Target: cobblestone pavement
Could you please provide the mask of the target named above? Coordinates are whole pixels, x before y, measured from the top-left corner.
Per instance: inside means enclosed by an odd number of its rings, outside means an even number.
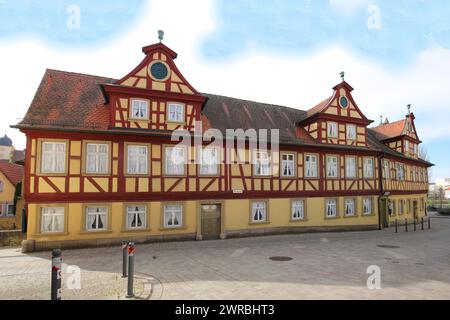
[[[140,299],[387,299],[450,299],[450,217],[433,216],[431,230],[413,232],[411,226],[407,234],[401,228],[396,235],[393,229],[365,232],[309,234],[264,237],[198,242],[181,242],[138,245],[136,257],[136,293]],[[63,274],[63,299],[124,299],[126,283],[121,277],[121,248],[114,247],[63,251],[64,264],[81,267],[81,290],[69,290],[67,281],[72,275],[67,268]],[[50,253],[21,254],[18,248],[0,249],[0,299],[47,299],[50,295]],[[381,290],[369,290],[366,284],[368,276],[367,267],[377,265],[381,270]],[[292,257],[290,261],[273,261],[268,258],[275,256]]]

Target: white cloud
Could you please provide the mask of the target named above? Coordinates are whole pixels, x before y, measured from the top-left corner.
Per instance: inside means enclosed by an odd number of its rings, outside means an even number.
[[[332,93],[331,89],[339,80],[339,72],[345,69],[347,81],[355,88],[354,95],[359,105],[368,117],[378,122],[380,113],[392,120],[403,117],[406,111],[406,104],[411,103],[416,115],[424,114],[429,116],[417,117],[418,130],[423,141],[450,136],[450,128],[445,121],[450,115],[448,104],[450,98],[448,75],[450,71],[450,50],[434,49],[425,52],[405,70],[388,70],[373,63],[352,55],[339,48],[329,48],[311,56],[296,56],[252,51],[244,54],[238,58],[221,62],[205,59],[199,51],[201,39],[217,28],[213,2],[206,0],[192,2],[177,0],[155,0],[148,4],[133,30],[125,32],[114,40],[102,44],[99,48],[80,50],[73,52],[25,39],[18,41],[0,43],[2,57],[0,61],[2,97],[0,129],[6,128],[18,148],[24,148],[25,139],[17,130],[9,129],[9,125],[24,116],[46,68],[51,68],[119,78],[126,74],[144,58],[140,48],[157,41],[157,29],[163,29],[166,33],[164,43],[180,54],[176,64],[188,80],[200,91],[280,104],[305,109],[314,106]]]

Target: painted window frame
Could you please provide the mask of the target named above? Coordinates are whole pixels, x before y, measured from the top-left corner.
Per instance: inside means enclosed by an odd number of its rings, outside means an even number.
[[[269,220],[269,201],[267,200],[250,200],[250,209],[249,224],[251,225],[266,224],[270,223]],[[254,217],[257,213],[253,211],[254,209],[254,205],[257,204],[261,204],[263,203],[264,205],[264,215],[265,219],[263,220],[255,220]]]
[[[186,207],[184,203],[179,202],[173,203],[162,203],[161,208],[161,229],[164,230],[174,230],[181,229],[185,228],[186,212]],[[181,213],[179,219],[178,218],[179,223],[176,225],[170,225],[168,220],[167,222],[166,219],[166,211],[168,207],[180,207],[181,209]]]
[[[36,230],[36,235],[40,236],[44,236],[48,237],[68,234],[68,208],[69,210],[68,204],[63,203],[65,204],[45,204],[37,206],[35,210],[36,216],[37,218],[35,230]],[[54,232],[42,232],[42,225],[43,223],[42,218],[42,214],[44,209],[53,209],[56,208],[63,208],[64,217],[63,230],[64,231]]]
[[[129,113],[130,111],[129,118],[130,120],[143,121],[149,121],[150,119],[150,100],[146,99],[136,98],[131,98],[130,101],[130,106]],[[143,117],[137,116],[135,116],[134,109],[134,104],[135,102],[144,103],[146,108],[146,112],[144,116]]]
[[[304,156],[304,175],[305,179],[318,179],[319,177],[319,159],[320,155],[318,154],[305,153]],[[316,175],[308,175],[308,163],[314,164],[316,165],[311,167],[313,170],[315,174]],[[309,161],[307,161],[307,157],[310,157],[310,159],[315,158],[315,162]]]
[[[345,156],[345,178],[351,180],[358,179],[358,157],[356,156]],[[354,166],[353,171],[354,169],[354,175],[352,176],[348,174],[348,163],[349,165],[348,159],[354,159]]]
[[[374,179],[375,177],[375,162],[373,157],[363,157],[363,177],[366,179]],[[367,161],[370,160],[371,166],[370,174],[367,174]]]
[[[69,145],[68,140],[56,139],[38,139],[38,147],[40,151],[40,155],[37,166],[39,171],[39,175],[54,176],[63,176],[67,175],[68,167],[69,150],[68,147]],[[44,170],[44,162],[46,159],[44,155],[44,146],[47,144],[59,144],[64,145],[64,171],[48,171]],[[56,161],[55,164],[56,167]]]
[[[326,178],[329,179],[339,179],[340,175],[340,166],[339,162],[340,158],[338,155],[328,155],[327,153],[326,158]],[[336,160],[336,175],[334,176],[330,175],[330,169],[329,165],[330,163],[329,159],[332,159],[330,158],[335,158]]]
[[[357,126],[354,124],[346,124],[346,139],[350,141],[356,141],[357,139]],[[349,130],[351,128],[353,128],[354,137],[350,137],[349,132],[350,132]]]
[[[391,178],[391,170],[390,161],[386,159],[384,159],[383,164],[383,169],[384,175],[386,180],[390,180]]]
[[[372,197],[363,197],[362,200],[362,215],[365,216],[370,216],[374,215],[374,198]],[[370,212],[368,212],[364,209],[366,209],[365,202],[367,200],[369,200],[370,206]]]
[[[103,233],[110,232],[111,230],[111,205],[109,204],[87,204],[83,206],[83,221],[84,229],[83,233]],[[101,229],[96,228],[96,229],[89,228],[88,225],[88,217],[89,215],[88,210],[91,208],[105,208],[106,210],[106,221],[102,223],[104,223],[105,227]],[[97,222],[97,226],[98,224],[98,220],[96,220]]]
[[[307,199],[305,198],[302,198],[298,199],[291,199],[290,208],[291,212],[290,217],[290,222],[300,222],[307,221]],[[295,218],[294,215],[294,204],[298,202],[301,202],[302,204],[302,208],[303,212],[302,213],[303,217],[299,218]]]
[[[271,177],[272,175],[272,165],[271,152],[270,150],[266,150],[254,149],[252,153],[252,158],[253,176],[258,177]],[[267,157],[267,163],[262,161],[258,158],[258,154],[265,154]],[[268,172],[257,173],[258,167],[258,163],[261,167],[262,168],[266,168]]]
[[[65,228],[66,222],[66,208],[62,206],[58,207],[41,207],[40,210],[40,234],[60,234],[65,232],[66,226]],[[60,230],[44,231],[44,215],[48,215],[52,216],[54,215],[58,216],[62,216],[63,221],[62,222],[62,229]],[[59,213],[52,212],[46,213],[44,212],[47,210],[56,210],[59,209],[63,211]]]
[[[358,211],[357,198],[351,197],[347,197],[345,198],[344,199],[344,217],[358,217]],[[348,203],[352,203],[353,208],[353,214],[347,214],[347,204],[350,204]]]
[[[125,207],[125,230],[128,231],[133,231],[148,230],[149,228],[149,207],[147,204],[139,203],[141,204],[138,203],[134,204],[126,204]],[[130,215],[138,215],[143,212],[144,214],[144,222],[142,227],[132,227],[130,223],[131,222],[129,219]],[[129,209],[135,207],[133,208],[142,207],[145,209],[142,211],[138,211],[134,210],[134,212],[130,212]]]
[[[145,176],[149,176],[151,172],[151,145],[142,143],[126,142],[125,141],[124,148],[124,170],[125,176],[138,176],[140,177]],[[142,155],[138,156],[137,162],[139,165],[139,158],[145,158],[146,160],[146,171],[144,172],[138,172],[134,173],[130,172],[130,147],[133,147],[146,148],[147,152],[146,158]]]
[[[339,198],[326,198],[325,201],[324,212],[326,221],[328,219],[338,219],[339,217]],[[334,206],[335,210],[335,214],[332,216],[328,215],[329,203],[329,202],[333,201],[335,202]]]
[[[187,173],[187,152],[188,152],[187,148],[183,146],[173,145],[166,145],[164,146],[163,147],[163,175],[166,177],[185,177]],[[181,164],[177,164],[175,165],[183,166],[183,172],[181,173],[175,172],[177,173],[170,173],[166,170],[168,170],[168,162],[167,164],[168,158],[167,151],[168,149],[172,149],[172,150],[176,149],[183,150],[183,163]]]
[[[221,163],[222,162],[221,157],[221,148],[220,148],[216,146],[210,146],[204,147],[200,146],[197,148],[198,160],[198,175],[204,177],[216,177],[220,175]],[[204,165],[203,160],[203,154],[204,150],[216,150],[216,154],[217,162],[215,165],[215,169],[216,168],[214,173],[206,172],[202,172],[202,169]]]
[[[83,156],[83,160],[82,169],[83,175],[88,176],[107,176],[111,175],[111,169],[112,163],[111,159],[112,149],[112,143],[109,141],[101,141],[87,140],[83,140],[82,144]],[[89,155],[88,150],[88,146],[91,145],[106,145],[107,147],[106,162],[106,172],[89,172],[88,169],[88,157]]]
[[[294,152],[280,152],[280,177],[285,179],[294,178],[297,176],[297,154]],[[284,172],[284,164],[285,162],[290,163],[292,163],[292,174],[290,175],[285,175]],[[292,160],[287,159],[285,160],[282,158],[285,156],[292,156]]]
[[[339,137],[339,126],[337,122],[329,121],[327,121],[327,138],[336,139]],[[330,132],[333,132],[329,130],[334,127],[335,129],[335,135],[331,135]]]
[[[169,123],[185,124],[186,122],[186,104],[180,102],[168,101],[166,107],[166,122]],[[181,116],[181,120],[175,119],[176,120],[172,120],[170,116],[171,112],[171,107],[174,107],[172,106],[180,107],[182,112]]]

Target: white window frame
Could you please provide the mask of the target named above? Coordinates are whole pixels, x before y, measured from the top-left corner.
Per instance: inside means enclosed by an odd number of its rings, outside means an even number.
[[[355,156],[346,156],[345,159],[345,177],[348,179],[356,179],[357,177],[357,166],[358,158]],[[353,165],[353,167],[350,166],[351,162],[348,160],[350,159],[354,160]]]
[[[339,160],[338,156],[328,155],[326,157],[326,162],[327,178],[331,178],[336,179],[334,178],[339,178]],[[332,173],[334,167],[335,169],[335,173],[333,176]],[[335,161],[329,161],[333,159],[337,160]]]
[[[409,154],[409,151],[410,145],[408,140],[405,140],[405,153],[408,154]]]
[[[184,206],[181,204],[167,204],[163,206],[163,214],[164,228],[171,229],[179,228],[183,227],[183,216]]]
[[[255,176],[259,176],[264,177],[271,176],[271,161],[270,152],[267,150],[254,150],[253,155],[253,160],[254,158],[253,165],[253,171]],[[262,158],[261,155],[265,155]]]
[[[164,147],[164,174],[167,176],[184,176],[186,172],[186,148],[182,147]],[[174,160],[173,153],[175,152],[179,152],[179,156]],[[170,167],[176,169],[175,171],[169,172]],[[182,159],[182,163],[178,161]]]
[[[338,138],[339,134],[338,129],[338,124],[335,122],[327,122],[327,137],[330,138]]]
[[[282,153],[280,154],[281,160],[281,176],[284,177],[295,177],[296,173],[296,154],[294,153]],[[285,169],[290,170],[291,170],[291,174],[285,174]],[[287,157],[286,158],[286,159],[283,158]],[[292,157],[292,159],[289,158]]]
[[[390,161],[385,159],[384,162],[383,167],[384,165],[384,171],[385,179],[387,180],[391,179],[390,165]]]
[[[291,220],[294,221],[302,221],[306,219],[305,210],[305,200],[301,200],[295,199],[297,200],[292,200],[291,207]],[[296,216],[298,212],[299,216]]]
[[[404,168],[403,164],[399,163],[396,163],[396,179],[399,181],[404,181],[405,179],[404,172]]]
[[[88,142],[90,143],[86,143],[86,157],[85,162],[86,160],[85,166],[86,170],[85,170],[87,174],[107,174],[109,171],[109,144],[99,143],[92,143]],[[89,165],[89,157],[94,156],[94,168],[92,171]],[[106,146],[106,152],[100,152],[99,150],[101,146]],[[90,146],[95,146],[95,151],[89,151]],[[104,171],[100,170],[102,165],[101,161],[104,161]]]
[[[127,175],[145,175],[149,174],[150,170],[149,165],[149,146],[145,145],[133,144],[127,144]],[[140,152],[140,150],[145,150],[145,154]],[[131,169],[133,164],[136,169]],[[141,161],[145,161],[142,164]],[[131,152],[134,150],[134,153]]]
[[[354,198],[345,198],[344,201],[344,212],[345,216],[349,217],[353,217],[357,215],[356,210],[356,199]]]
[[[364,178],[369,179],[373,179],[374,177],[374,160],[375,159],[366,157],[364,158],[363,159],[363,168]]]
[[[373,198],[367,197],[365,198],[363,198],[363,215],[372,215],[373,213]]]
[[[199,163],[199,175],[204,176],[215,176],[219,175],[220,152],[220,149],[217,147],[204,147],[206,148],[198,147]],[[211,155],[211,151],[215,151],[215,156]]]
[[[267,202],[265,201],[253,201],[251,204],[251,222],[254,223],[263,223],[268,221],[267,216]]]
[[[318,155],[314,154],[305,154],[305,177],[308,178],[318,178]],[[314,160],[314,161],[311,160],[315,159]],[[309,160],[308,158],[309,156]]]
[[[139,204],[137,205],[128,205],[126,208],[126,226],[128,230],[135,230],[146,229],[147,227],[147,220],[148,222],[147,215],[148,215],[147,210],[147,206],[145,205]],[[142,224],[142,226],[137,226],[138,220],[140,217]],[[132,225],[134,218],[136,222],[136,226],[134,228]],[[138,208],[138,210],[135,209]]]
[[[338,216],[338,199],[326,199],[325,204],[325,217],[328,218],[337,218]]]
[[[130,119],[135,120],[149,120],[149,102],[148,100],[138,99],[131,99],[131,112]],[[140,114],[136,116],[136,112]],[[145,113],[141,111],[144,111],[141,109],[144,109]]]
[[[65,230],[65,208],[63,207],[43,207],[42,209],[41,207],[40,228],[40,233],[44,234],[59,233],[63,233]],[[45,232],[44,224],[45,220],[45,216],[49,216],[51,220],[52,230],[46,231]],[[57,220],[57,217],[62,217],[62,224],[60,220],[61,225],[59,229],[54,229],[54,224]]]
[[[41,145],[42,150],[41,173],[52,174],[64,174],[66,171],[66,161],[67,143],[65,142],[47,141],[43,141]],[[62,160],[62,169],[57,171],[57,162]],[[50,145],[52,146],[52,150],[48,151],[45,151],[45,146]],[[50,165],[50,169],[46,168],[46,161],[52,161]],[[58,145],[63,147],[63,151],[56,151]]]
[[[357,138],[357,129],[356,125],[352,124],[347,124],[346,127],[346,136],[347,140],[356,140]],[[353,130],[350,130],[351,129]]]
[[[15,215],[15,213],[10,214],[9,212],[10,208],[14,208],[14,204],[12,203],[0,203],[0,217],[14,217]]]
[[[167,105],[167,122],[181,123],[185,123],[185,105],[181,103],[169,102]],[[174,110],[176,111],[171,110],[174,108],[179,108],[179,110]]]
[[[86,231],[90,232],[107,231],[108,229],[108,220],[109,208],[106,206],[86,206],[86,211],[85,213],[86,217],[85,221]],[[97,227],[93,228],[92,227],[92,223],[89,222],[90,215],[91,216],[95,216],[94,221]],[[102,220],[103,226],[102,228],[99,228],[99,223],[100,219],[99,218],[100,216],[104,217],[104,220]],[[91,212],[90,208],[91,209],[97,210],[95,212]]]

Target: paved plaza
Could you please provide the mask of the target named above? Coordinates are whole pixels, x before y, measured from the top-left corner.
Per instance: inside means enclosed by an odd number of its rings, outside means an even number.
[[[135,294],[140,299],[450,299],[450,217],[432,216],[432,229],[414,232],[411,225],[407,234],[401,229],[397,235],[392,228],[382,231],[288,235],[199,242],[180,242],[137,245]],[[126,280],[121,278],[122,256],[120,247],[77,250],[67,250],[63,252],[63,259],[66,266],[63,273],[63,299],[125,299]],[[50,252],[22,254],[19,248],[0,249],[0,299],[48,299],[50,295]],[[367,288],[368,266],[378,266],[381,271],[381,289],[371,290]],[[81,289],[76,289],[76,270],[73,266],[81,268]],[[279,256],[293,258],[288,261],[274,261],[269,258]]]

